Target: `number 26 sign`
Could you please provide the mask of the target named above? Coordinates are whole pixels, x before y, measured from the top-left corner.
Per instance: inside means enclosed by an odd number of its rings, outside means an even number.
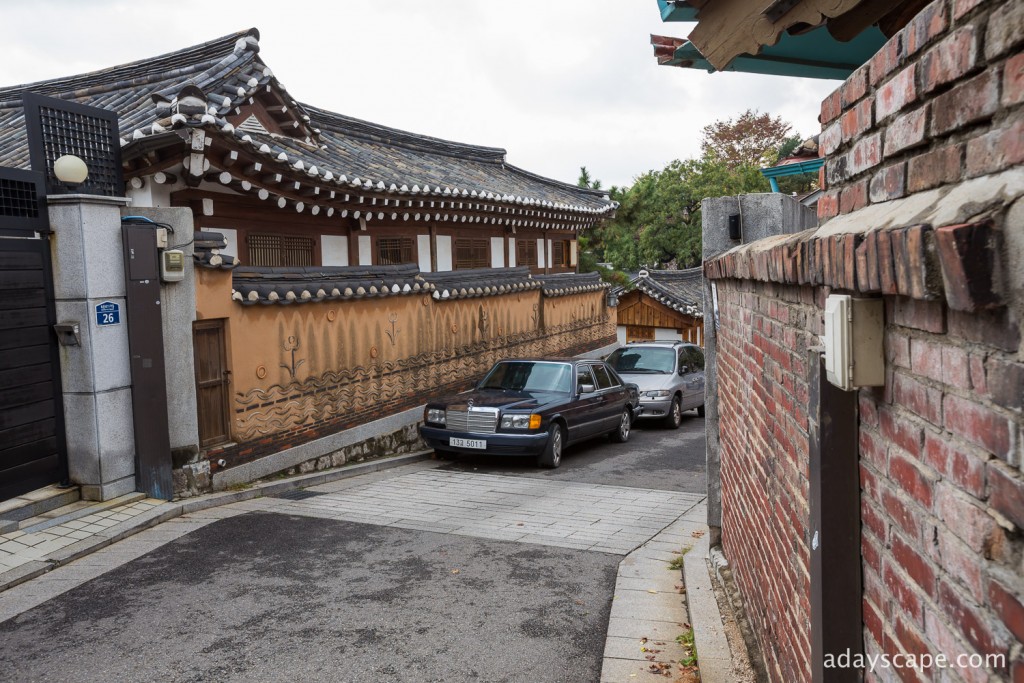
[[[95,305],[96,322],[97,326],[116,325],[120,324],[120,305],[114,302],[107,301]]]

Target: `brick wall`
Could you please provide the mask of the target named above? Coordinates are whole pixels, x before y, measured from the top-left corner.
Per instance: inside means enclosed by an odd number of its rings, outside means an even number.
[[[954,665],[946,670],[876,669],[865,680],[1024,681],[1024,416],[1024,353],[1020,322],[1024,314],[1024,118],[1023,2],[944,0],[929,5],[821,105],[827,191],[818,209],[823,228],[737,248],[705,264],[705,274],[716,286],[720,309],[718,351],[724,550],[731,562],[773,681],[806,681],[811,677],[808,510],[808,399],[806,351],[821,331],[825,297],[838,292],[885,299],[885,387],[858,390],[864,650],[869,654],[945,655]],[[995,666],[959,667],[957,655],[1001,655]]]
[[[874,203],[885,202],[972,177],[993,173],[1021,163],[1024,158],[1024,123],[1018,107],[1024,99],[1024,55],[1019,54],[1023,10],[1019,2],[980,2],[976,0],[941,0],[928,6],[822,103],[820,153],[827,158],[822,175],[826,191],[817,206],[822,222]]]
[[[774,681],[801,681],[809,678],[810,645],[808,495],[807,349],[814,345],[820,317],[812,288],[760,282],[727,280],[717,282],[721,324],[717,337],[722,497],[722,547],[733,566],[751,624],[759,638],[766,665]]]

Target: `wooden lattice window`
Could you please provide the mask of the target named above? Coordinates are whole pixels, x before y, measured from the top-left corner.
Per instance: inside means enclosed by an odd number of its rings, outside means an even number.
[[[377,240],[377,265],[396,265],[413,262],[413,242],[411,238],[405,237],[400,238],[381,238]]]
[[[568,241],[557,240],[552,242],[552,266],[570,266],[569,262],[570,250]]]
[[[517,265],[522,266],[526,266],[537,267],[537,244],[536,240],[517,240]]]
[[[315,244],[314,239],[309,237],[288,235],[262,234],[247,235],[248,261],[247,265],[256,266],[313,266]]]
[[[486,268],[490,266],[488,254],[489,239],[455,239],[455,269],[462,269]]]

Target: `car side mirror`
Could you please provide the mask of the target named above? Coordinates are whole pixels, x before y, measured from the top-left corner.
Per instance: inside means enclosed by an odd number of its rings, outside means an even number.
[[[690,372],[690,369],[688,365],[681,365],[679,369],[679,373],[680,375],[684,375]]]
[[[579,387],[579,391],[581,395],[586,394],[593,393],[597,390],[593,384],[581,384]]]

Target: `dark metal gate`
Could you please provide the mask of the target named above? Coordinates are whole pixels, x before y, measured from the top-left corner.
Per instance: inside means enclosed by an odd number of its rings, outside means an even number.
[[[65,479],[67,466],[58,344],[53,328],[55,319],[48,233],[49,225],[44,202],[42,174],[0,167],[0,501]]]

